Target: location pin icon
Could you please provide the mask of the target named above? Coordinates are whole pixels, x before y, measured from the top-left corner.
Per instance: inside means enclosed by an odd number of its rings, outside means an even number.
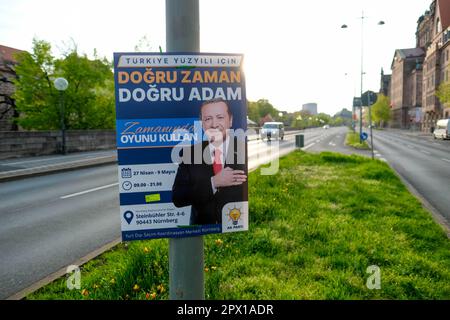
[[[124,218],[127,222],[129,225],[133,219],[134,215],[133,212],[129,211],[126,211],[124,214]]]

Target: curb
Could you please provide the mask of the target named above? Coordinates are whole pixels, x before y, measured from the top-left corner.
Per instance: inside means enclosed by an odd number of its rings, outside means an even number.
[[[117,163],[117,156],[109,156],[90,159],[85,159],[72,161],[64,163],[42,166],[31,168],[22,169],[0,172],[0,182],[9,181],[29,177],[42,175],[57,172],[67,171],[90,167],[103,165],[108,164]]]
[[[22,300],[28,295],[32,293],[54,281],[62,277],[67,274],[67,267],[63,267],[57,271],[38,281],[24,289],[5,299],[8,300]],[[69,265],[75,265],[79,267],[100,255],[116,246],[122,242],[122,238],[120,237],[87,254],[83,257],[77,260]]]
[[[408,182],[406,178],[405,178],[388,162],[386,162],[388,165],[400,179],[406,187],[410,193],[414,195],[417,200],[423,205],[421,206],[430,212],[433,219],[436,223],[440,225],[447,236],[450,240],[450,224],[440,212],[420,194],[414,186]]]
[[[423,197],[413,185],[409,183],[407,179],[400,174],[388,161],[384,161],[393,171],[406,187],[410,193],[414,195],[416,199],[418,199],[422,206],[431,213],[433,220],[443,228],[447,236],[450,240],[450,224],[442,214],[427,200]],[[379,159],[374,158],[378,161]]]

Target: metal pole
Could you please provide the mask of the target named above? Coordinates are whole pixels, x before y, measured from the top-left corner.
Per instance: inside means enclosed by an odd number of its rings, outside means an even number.
[[[66,143],[65,126],[64,115],[65,111],[64,108],[63,95],[63,91],[60,91],[59,104],[60,102],[60,113],[61,129],[62,141],[61,152],[63,155],[67,154],[66,149]]]
[[[368,103],[369,121],[370,130],[371,146],[371,150],[372,160],[374,159],[374,155],[373,138],[372,126],[371,109],[371,102],[370,95],[368,92]]]
[[[172,300],[202,300],[205,298],[204,289],[204,255],[203,236],[198,237],[173,239],[169,239],[169,298]],[[200,48],[199,39],[199,0],[166,0],[166,46],[168,52],[199,52]]]
[[[364,18],[364,11],[362,11],[361,22],[361,82],[360,95],[361,99],[360,112],[360,143],[362,143],[362,137],[361,139],[362,133],[362,103],[363,85],[363,74],[364,76],[363,64],[364,60],[363,59],[363,48],[364,40],[363,36]]]
[[[355,107],[353,102],[352,111],[352,116],[351,123],[353,132],[355,132]]]

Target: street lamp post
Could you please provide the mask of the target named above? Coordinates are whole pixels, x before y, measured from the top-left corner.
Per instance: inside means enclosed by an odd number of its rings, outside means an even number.
[[[360,90],[360,96],[362,100],[363,91],[363,87],[364,69],[364,19],[368,18],[364,15],[364,11],[362,11],[362,14],[360,18],[361,20],[361,58],[360,56],[361,62],[361,72],[360,77],[361,75],[360,82],[361,83]],[[360,141],[362,144],[362,105],[361,103],[360,110],[359,128],[360,134]],[[385,23],[384,21],[380,21],[379,20],[378,25],[384,25]],[[345,24],[340,27],[343,29],[345,29],[349,27]],[[370,105],[369,107],[369,118],[371,118],[370,114],[371,110]]]
[[[67,154],[66,145],[65,125],[64,116],[64,108],[63,93],[68,87],[68,81],[64,78],[60,77],[60,78],[55,79],[54,84],[55,88],[59,91],[59,103],[60,115],[61,137],[62,137],[61,152],[63,155]]]

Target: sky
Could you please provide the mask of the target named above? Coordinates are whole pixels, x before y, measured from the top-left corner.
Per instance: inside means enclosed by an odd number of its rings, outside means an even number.
[[[292,112],[301,110],[302,104],[314,102],[318,104],[318,111],[332,115],[344,108],[351,109],[353,96],[359,96],[361,79],[361,55],[364,67],[363,90],[379,91],[381,67],[389,74],[395,49],[415,47],[415,33],[418,19],[429,7],[432,0],[200,0],[200,48],[202,52],[243,53],[248,100],[268,99],[278,110]],[[134,52],[136,46],[144,36],[148,40],[143,47],[146,51],[165,51],[165,0],[130,0],[124,1],[108,0],[0,0],[0,44],[23,50],[31,50],[33,37],[51,42],[54,56],[59,56],[75,42],[79,52],[93,57],[94,47],[98,55],[112,60],[113,52]],[[377,25],[380,20],[386,23],[382,26]],[[344,24],[348,25],[345,30],[340,27]],[[362,11],[366,18],[362,21]]]

